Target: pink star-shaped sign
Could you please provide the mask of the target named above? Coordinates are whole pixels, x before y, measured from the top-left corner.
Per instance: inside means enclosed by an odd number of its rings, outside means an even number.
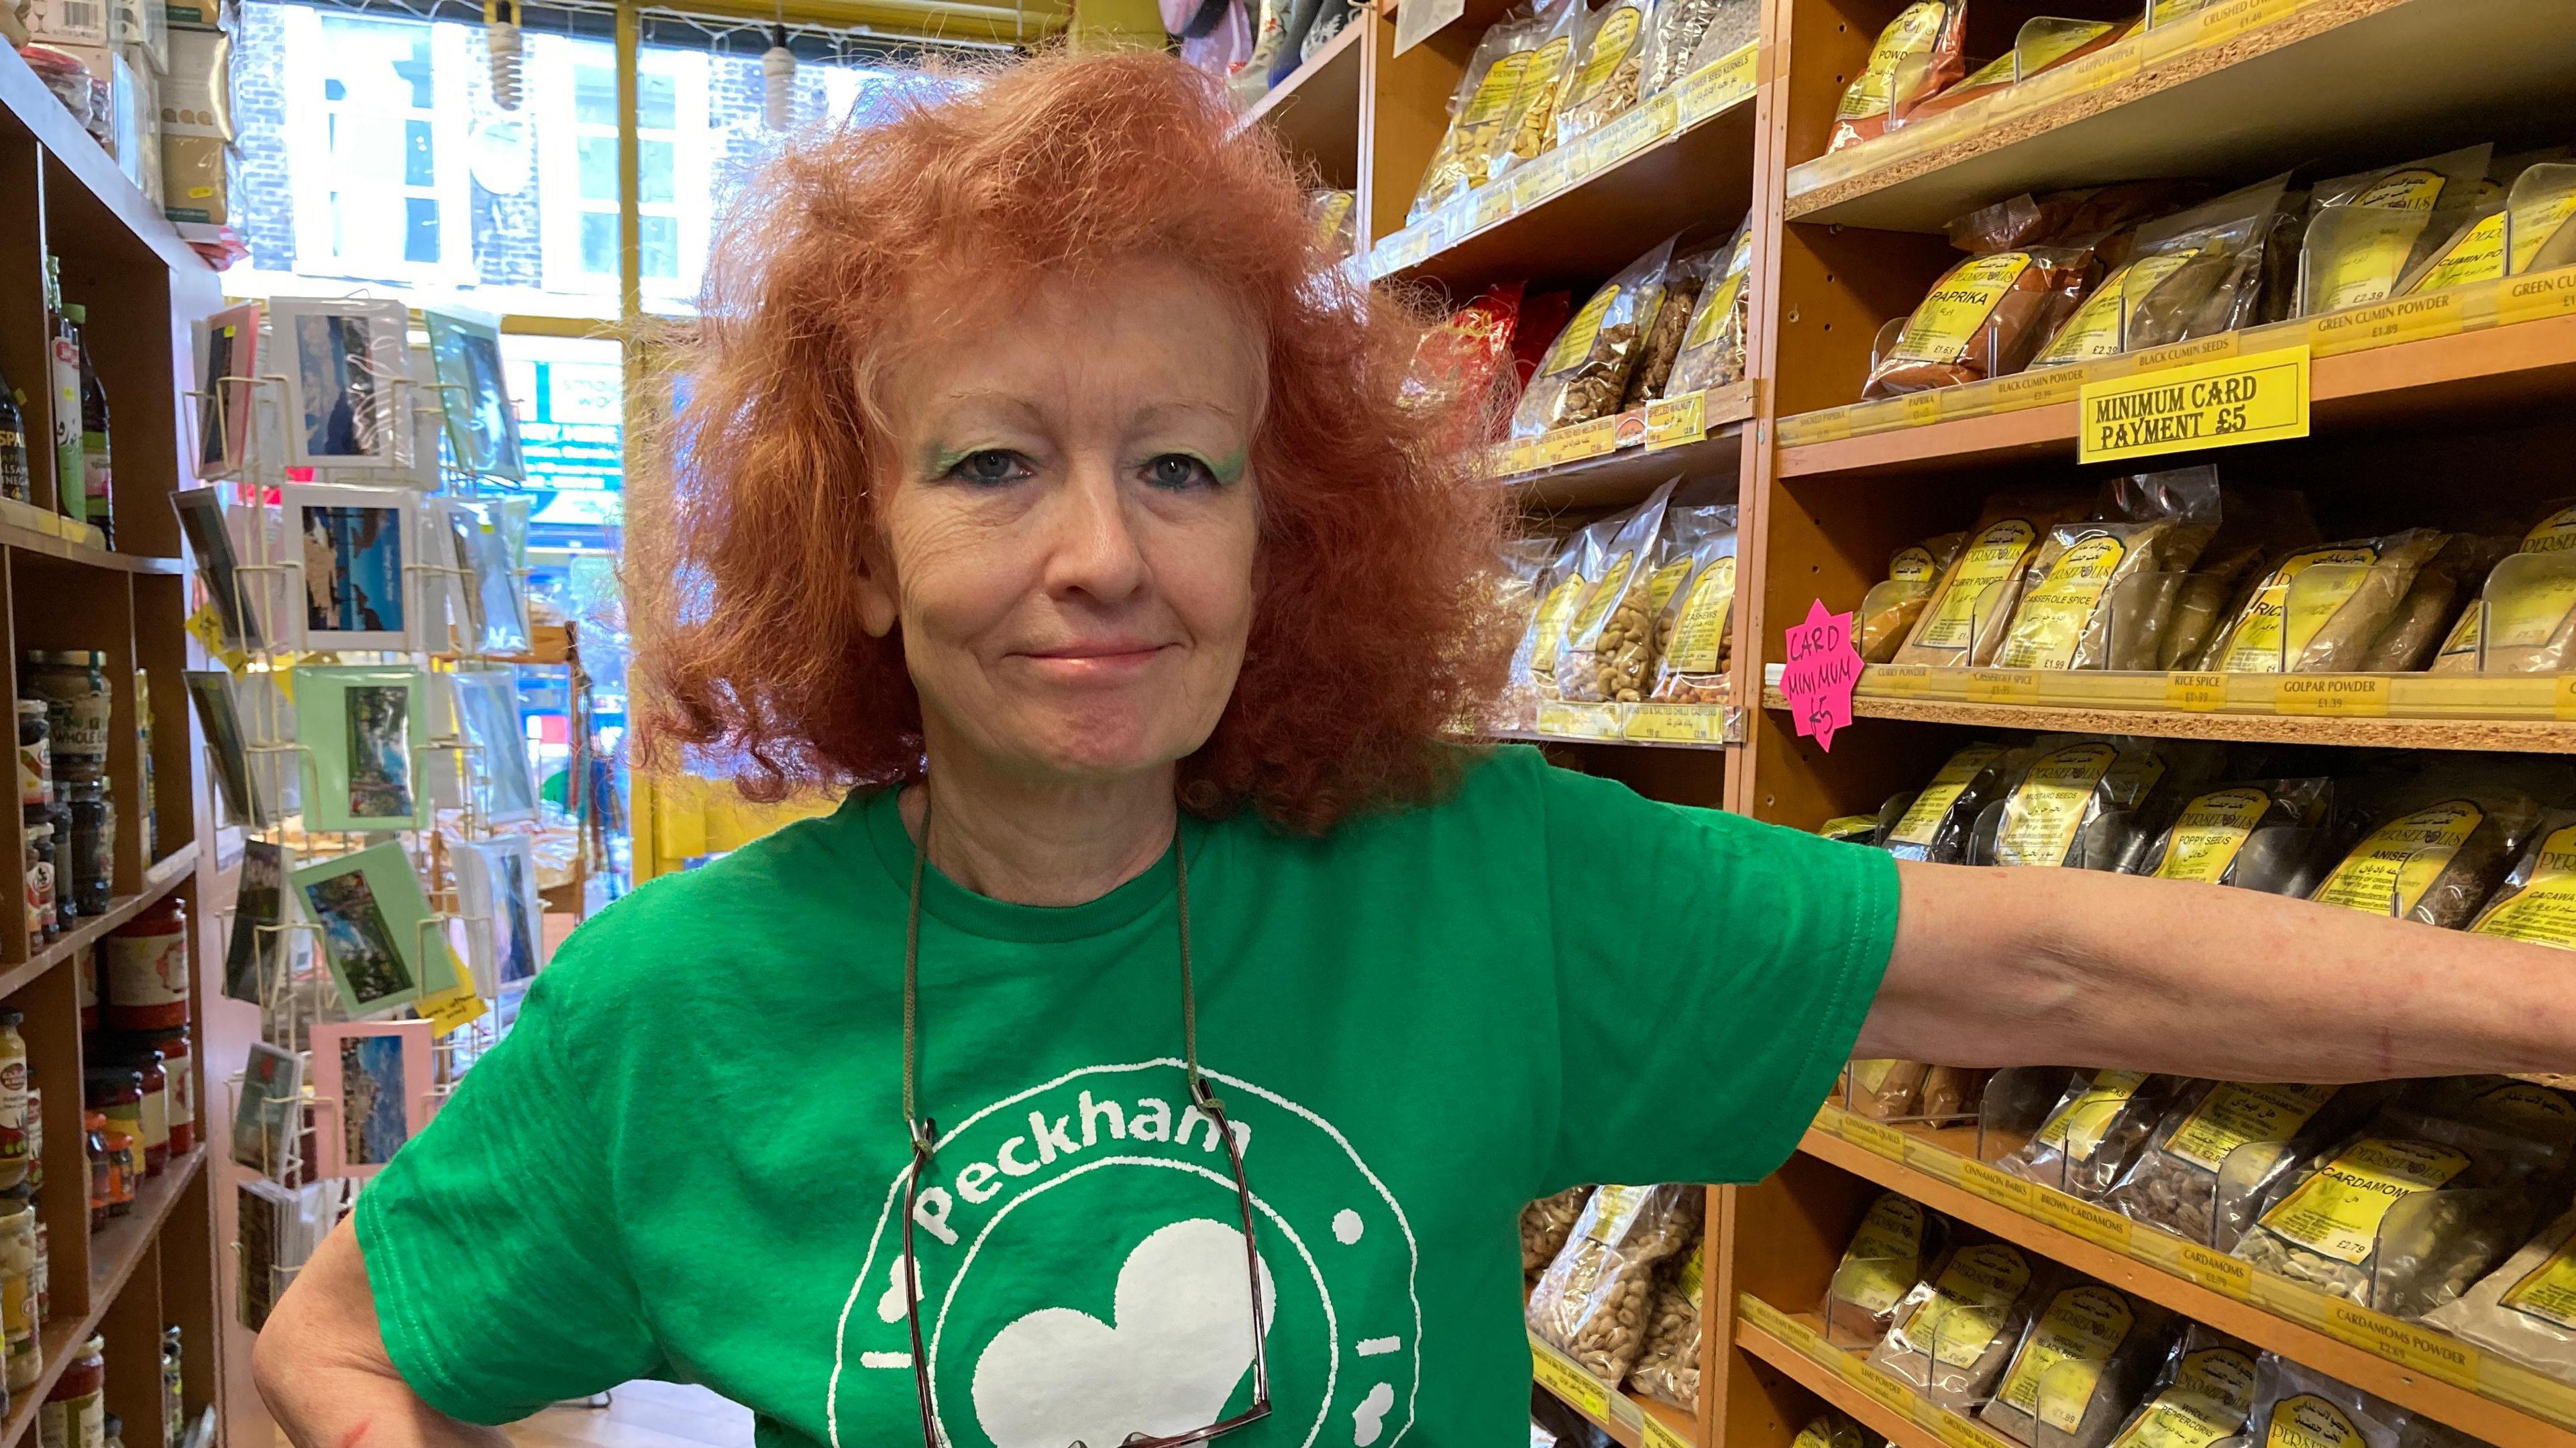
[[[1804,621],[1785,630],[1785,667],[1780,686],[1787,698],[1799,737],[1815,736],[1820,747],[1829,751],[1836,731],[1852,724],[1852,697],[1863,666],[1852,639],[1853,612],[1829,613],[1820,599],[1813,602]]]

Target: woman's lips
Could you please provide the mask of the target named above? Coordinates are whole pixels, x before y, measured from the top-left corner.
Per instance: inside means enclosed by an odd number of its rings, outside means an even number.
[[[1158,644],[1124,640],[1028,652],[1021,655],[1042,677],[1065,683],[1105,682],[1121,680],[1145,669],[1176,645]]]

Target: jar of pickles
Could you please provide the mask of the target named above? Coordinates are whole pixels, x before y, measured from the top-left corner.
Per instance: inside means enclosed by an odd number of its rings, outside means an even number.
[[[47,704],[51,763],[55,779],[64,784],[105,778],[112,705],[104,671],[105,654],[91,649],[53,652],[30,652],[22,655],[19,678],[21,690]]]
[[[14,1187],[25,1180],[28,1149],[26,1126],[29,1082],[27,1049],[19,1028],[21,1012],[0,1008],[0,1188]]]
[[[38,1414],[40,1448],[105,1448],[106,1418],[103,1399],[104,1377],[104,1341],[95,1335],[79,1346],[44,1402]]]

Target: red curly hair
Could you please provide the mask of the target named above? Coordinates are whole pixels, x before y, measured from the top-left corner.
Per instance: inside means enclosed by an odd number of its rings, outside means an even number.
[[[964,276],[1007,298],[1040,273],[1078,275],[1138,255],[1178,259],[1241,299],[1262,330],[1270,392],[1249,456],[1262,498],[1254,619],[1238,683],[1212,737],[1181,765],[1181,802],[1204,816],[1249,806],[1286,827],[1315,832],[1356,810],[1436,798],[1459,767],[1442,734],[1477,713],[1501,682],[1512,640],[1490,600],[1494,551],[1507,511],[1499,489],[1471,478],[1434,440],[1451,420],[1398,405],[1398,386],[1426,319],[1408,298],[1361,291],[1317,245],[1297,171],[1261,127],[1240,133],[1217,83],[1169,56],[1128,53],[1027,59],[954,96],[907,95],[770,165],[725,222],[684,361],[687,397],[657,454],[677,463],[638,492],[626,580],[637,634],[635,710],[640,760],[668,766],[685,746],[737,759],[735,784],[750,797],[913,780],[924,770],[921,715],[897,631],[880,640],[860,628],[855,559],[884,557],[877,513],[897,467],[869,379],[894,350],[972,321],[923,302],[935,287]]]

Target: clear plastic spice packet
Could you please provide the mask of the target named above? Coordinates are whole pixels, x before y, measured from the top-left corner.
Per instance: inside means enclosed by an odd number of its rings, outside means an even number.
[[[1429,215],[1456,197],[1490,179],[1483,162],[1494,134],[1506,121],[1539,38],[1530,24],[1505,21],[1488,29],[1473,53],[1450,105],[1451,122],[1424,175],[1408,213],[1408,224]]]
[[[1593,132],[1634,105],[1640,97],[1647,47],[1658,6],[1657,0],[1611,0],[1588,18],[1579,62],[1566,89],[1564,101],[1555,118],[1553,145],[1567,145]]]
[[[1692,304],[1670,375],[1661,395],[1669,396],[1729,385],[1744,378],[1746,334],[1750,312],[1749,273],[1751,250],[1749,215],[1724,251],[1724,265],[1714,268]]]
[[[2470,927],[2471,933],[2576,951],[2576,811],[2555,808],[2544,813],[2527,846],[2504,881]]]
[[[2399,166],[2338,178],[2315,187],[2300,267],[2300,315],[2307,315],[2380,301],[2394,294],[2411,268],[2451,240],[2460,224],[2480,203],[2480,186],[2492,158],[2493,146],[2483,144]]]
[[[2035,1307],[2019,1345],[1981,1415],[1985,1421],[2020,1442],[2054,1448],[2104,1448],[2153,1377],[2174,1334],[2172,1314],[2158,1305],[2088,1278],[2074,1278]]]
[[[1905,644],[1895,652],[1893,663],[1940,666],[1979,666],[1992,662],[2020,596],[2028,561],[2056,524],[2081,520],[2092,510],[2091,498],[2075,493],[1998,496],[1989,500],[1953,564],[1945,570]]]
[[[1936,1275],[1945,1255],[1949,1220],[1901,1194],[1886,1192],[1873,1201],[1840,1258],[1823,1304],[1827,1341],[1839,1347],[1873,1346],[1883,1338],[1899,1307],[1927,1276]]]
[[[2379,789],[2364,814],[2368,829],[2310,895],[2317,902],[2456,929],[2469,925],[2527,844],[2544,813],[2526,782],[2545,785],[2539,772],[2507,765],[2438,769],[2400,785]]]
[[[2111,272],[2075,310],[2032,361],[2032,368],[2078,363],[2231,330],[2249,322],[2259,294],[2265,245],[2288,188],[2286,174],[2140,226],[2127,260]]]
[[[1946,272],[1908,318],[1892,345],[1877,360],[1861,396],[1874,399],[1962,384],[2017,373],[2074,312],[2095,279],[2098,267],[2088,247],[2034,247],[1970,257]]]
[[[1923,790],[1916,794],[1887,835],[1884,846],[1897,858],[1940,863],[1964,862],[1976,820],[2001,785],[2012,762],[2012,753],[2003,745],[1979,741],[1956,751]]]
[[[2319,856],[2333,841],[2334,788],[2331,779],[2310,777],[2238,782],[2193,796],[2140,859],[2140,872],[2156,878],[2222,884],[2303,898],[2312,891],[2326,862]]]
[[[2006,1172],[2085,1200],[2097,1200],[2111,1189],[2159,1121],[2165,1106],[2181,1083],[2175,1078],[2131,1071],[2079,1072],[2034,1138],[1996,1164]]]
[[[2350,672],[2382,633],[2422,567],[2441,550],[2447,535],[2427,529],[2410,530],[2293,552],[2270,570],[2248,599],[2214,652],[2215,667],[2226,672],[2275,673]]]
[[[2244,1432],[2252,1408],[2257,1378],[2258,1350],[2217,1330],[2195,1323],[2189,1325],[2173,1348],[2148,1396],[2120,1427],[2107,1448],[2211,1448]]]
[[[2203,466],[2121,479],[2109,489],[2110,499],[2095,521],[2057,524],[2034,556],[1995,663],[2006,668],[2143,669],[2153,667],[2162,630],[2182,579],[2219,526],[2220,492],[2217,469]]]
[[[2245,1083],[2192,1081],[2177,1090],[2149,1142],[2105,1200],[2129,1219],[2163,1229],[2199,1245],[2231,1250],[2249,1222],[2242,1190],[2230,1194],[2224,1186],[2271,1178],[2282,1164],[2315,1151],[2319,1137],[2344,1134],[2355,1111],[2327,1111],[2338,1099],[2366,1105],[2370,1092],[2296,1083]]]
[[[1859,75],[1850,83],[1839,103],[1827,151],[1837,151],[1882,134],[1914,106],[1958,79],[1964,72],[1965,4],[1934,0],[1919,0],[1907,6],[1881,31]]]
[[[1912,1289],[1897,1307],[1888,1331],[1868,1356],[1869,1365],[1899,1379],[1951,1411],[1973,1412],[1990,1394],[2037,1300],[2045,1300],[2067,1271],[2010,1243],[1974,1239],[1954,1247],[1936,1273]]]
[[[1652,330],[1664,297],[1665,275],[1674,243],[1667,239],[1597,290],[1558,336],[1536,374],[1528,382],[1513,419],[1512,436],[1533,437],[1548,430],[1616,414],[1645,335]]]

